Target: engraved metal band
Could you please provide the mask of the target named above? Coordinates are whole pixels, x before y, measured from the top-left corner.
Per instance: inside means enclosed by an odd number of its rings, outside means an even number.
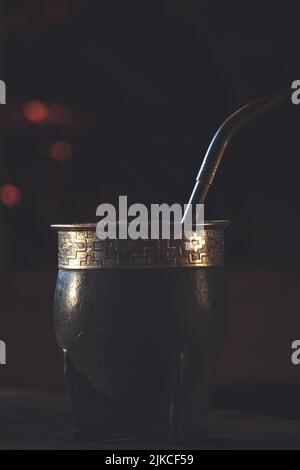
[[[224,226],[208,228],[194,232],[191,237],[180,240],[173,239],[169,240],[99,240],[95,229],[72,228],[68,229],[61,229],[57,226],[59,243],[58,256],[58,265],[60,269],[71,270],[80,270],[114,268],[151,268],[174,267],[211,267],[224,265]]]

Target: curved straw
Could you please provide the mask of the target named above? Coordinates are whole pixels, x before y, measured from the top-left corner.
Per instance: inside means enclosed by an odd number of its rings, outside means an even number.
[[[186,208],[182,222],[183,224],[188,213],[195,205],[204,203],[208,192],[212,184],[226,149],[231,140],[238,131],[252,120],[264,113],[270,111],[274,108],[287,102],[291,99],[291,91],[287,92],[287,90],[261,98],[243,107],[230,116],[219,129],[215,135],[209,147],[196,180],[196,183],[189,202]]]

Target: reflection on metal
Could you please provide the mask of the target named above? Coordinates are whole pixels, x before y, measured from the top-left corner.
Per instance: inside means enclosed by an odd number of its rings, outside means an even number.
[[[71,270],[117,268],[147,268],[170,267],[197,267],[224,266],[224,232],[229,222],[207,222],[197,230],[181,240],[172,239],[166,240],[99,240],[96,234],[96,225],[54,226],[58,230],[59,244],[58,263],[60,269]]]
[[[186,243],[185,242],[185,247],[186,251],[193,251],[197,253],[198,252],[202,250],[206,243],[205,237],[203,233],[202,232],[198,233],[197,232],[193,232]]]

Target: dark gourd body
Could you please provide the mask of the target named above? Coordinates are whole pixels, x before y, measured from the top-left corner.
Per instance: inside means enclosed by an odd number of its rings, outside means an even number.
[[[170,412],[178,413],[182,434],[199,433],[206,424],[209,393],[217,364],[223,349],[226,334],[227,314],[226,283],[223,267],[177,268],[160,268],[83,270],[59,270],[55,301],[55,325],[59,345],[66,355],[66,375],[68,388],[78,428],[85,437],[96,439],[148,438],[155,434],[167,438],[170,432]],[[180,355],[180,364],[176,361]]]

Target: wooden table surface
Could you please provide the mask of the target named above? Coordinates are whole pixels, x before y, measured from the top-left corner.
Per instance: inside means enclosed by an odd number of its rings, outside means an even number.
[[[151,446],[130,444],[110,443],[105,445],[81,443],[74,441],[71,436],[72,424],[70,413],[66,399],[63,395],[51,395],[35,393],[22,393],[10,391],[1,391],[0,396],[0,450],[80,450],[85,449],[90,450],[103,449],[110,450],[161,449],[171,449],[169,445]],[[181,449],[219,449],[223,450],[248,449],[300,449],[300,421],[275,418],[246,413],[226,411],[214,411],[211,415],[211,437],[208,442],[191,446],[181,446]]]

